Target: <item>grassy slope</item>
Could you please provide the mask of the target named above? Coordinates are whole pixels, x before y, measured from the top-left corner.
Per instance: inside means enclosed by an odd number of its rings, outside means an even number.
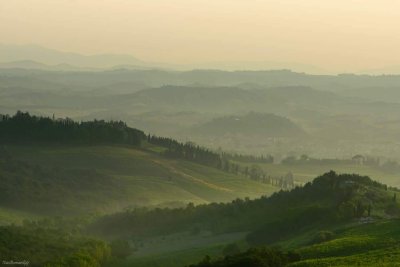
[[[363,224],[359,223],[358,219],[348,222],[325,223],[311,227],[307,227],[297,235],[292,236],[271,245],[278,246],[284,249],[298,250],[303,257],[303,261],[292,264],[293,267],[314,266],[396,266],[397,262],[400,262],[400,229],[399,225],[400,221],[396,219],[391,220],[385,219],[381,212],[384,207],[379,203],[374,203],[375,207],[371,213],[375,220],[373,223]],[[189,246],[180,249],[173,250],[174,243],[168,237],[164,237],[153,244],[149,243],[146,249],[141,248],[121,266],[131,266],[128,264],[135,264],[132,266],[146,266],[150,267],[167,266],[183,266],[194,262],[198,262],[204,255],[209,255],[215,258],[220,256],[224,244],[235,242],[241,242],[242,238],[231,233],[232,239],[200,244],[199,247],[193,248]],[[315,234],[315,233],[321,230],[328,230],[335,233],[333,240],[315,245],[309,245]],[[374,192],[385,200],[390,200],[393,192],[377,188],[369,187],[370,192]],[[172,251],[163,251],[156,248],[162,246],[162,242],[166,242],[172,246],[168,246]],[[181,237],[180,244],[191,244],[188,238]],[[366,192],[360,189],[355,197],[356,199]],[[142,254],[143,249],[148,253]]]
[[[400,233],[399,220],[384,220],[368,224],[356,225],[345,229],[338,234],[336,238],[330,241],[315,245],[300,248],[299,251],[305,259],[302,261],[291,265],[292,267],[315,266],[390,266],[400,266]]]
[[[170,160],[160,157],[153,153],[127,147],[113,146],[77,146],[73,147],[57,146],[9,146],[8,148],[16,158],[41,165],[54,166],[65,168],[93,168],[110,175],[120,182],[127,191],[128,197],[125,204],[132,203],[150,205],[173,201],[183,201],[199,203],[214,201],[225,201],[238,197],[255,197],[273,192],[274,187],[253,181],[190,162]],[[305,256],[304,260],[292,266],[396,266],[396,262],[400,262],[400,229],[398,220],[392,220],[363,225],[353,225],[338,232],[334,240],[311,246],[304,246],[311,234],[306,232],[279,245],[283,247],[294,248],[302,247],[298,250]],[[145,254],[130,258],[122,264],[141,266],[178,266],[198,261],[206,254],[218,256],[224,244],[241,240],[236,237],[231,239],[218,242],[212,239],[197,246],[168,251],[160,251],[154,254],[146,255]],[[366,166],[346,165],[324,166],[280,165],[264,164],[264,168],[270,175],[283,175],[290,171],[294,173],[297,180],[306,181],[329,169],[334,169],[340,172],[357,172],[363,174],[368,174],[375,178],[394,179],[394,175],[387,175]],[[0,213],[1,222],[18,222],[28,215],[1,208]],[[186,244],[186,239],[182,238],[181,244]]]
[[[309,241],[312,235],[312,232],[302,234],[284,242],[277,244],[279,247],[292,249],[298,247],[297,251],[301,253],[303,260],[290,265],[290,267],[324,267],[333,266],[337,267],[366,266],[370,267],[381,266],[400,266],[400,233],[399,220],[382,220],[368,224],[362,224],[354,223],[340,227],[334,226],[337,234],[333,240],[316,245],[304,246],[304,242]],[[221,255],[224,244],[230,243],[226,242],[217,243],[191,248],[185,248],[179,251],[160,252],[149,255],[137,255],[129,258],[118,266],[176,267],[181,266],[200,261],[206,255],[216,258]],[[232,238],[231,243],[241,239]],[[182,243],[185,243],[185,239],[182,239]]]
[[[277,188],[272,186],[253,181],[244,177],[223,172],[216,169],[186,161],[166,159],[155,154],[162,150],[157,147],[146,147],[147,151],[121,146],[21,146],[14,146],[6,146],[14,158],[31,163],[49,167],[95,169],[100,172],[111,176],[120,182],[125,192],[121,193],[121,200],[116,199],[113,208],[119,209],[126,205],[153,205],[171,202],[191,202],[198,203],[228,201],[237,198],[249,197],[253,198],[273,193]],[[174,240],[173,248],[169,239],[160,240],[157,253],[143,249],[141,253],[121,263],[121,266],[129,266],[133,264],[137,266],[178,266],[195,262],[201,259],[207,254],[212,256],[221,254],[224,244],[244,238],[242,233],[223,236],[193,236],[189,234]],[[4,208],[0,208],[0,220],[1,224],[21,223],[24,218],[33,219],[33,215]],[[188,241],[193,245],[188,247]]]
[[[168,267],[183,266],[202,260],[206,254],[207,255],[214,257],[220,256],[225,245],[243,239],[246,233],[242,232],[234,233],[215,235],[204,233],[194,235],[190,233],[182,233],[169,236],[158,237],[147,241],[143,243],[143,247],[139,247],[137,251],[125,261],[120,263],[120,267],[130,266],[145,267]]]
[[[111,176],[120,184],[124,192],[121,192],[121,199],[116,199],[114,208],[121,208],[128,205],[155,205],[170,202],[190,202],[199,203],[227,201],[237,198],[249,197],[253,198],[272,193],[277,188],[250,180],[243,177],[230,174],[205,166],[183,161],[169,160],[147,151],[121,146],[38,146],[8,146],[7,148],[15,158],[35,164],[62,168],[85,169],[93,169]]]
[[[27,219],[31,220],[36,219],[40,219],[40,217],[34,214],[7,208],[0,207],[0,226],[14,224],[18,225],[22,224],[23,220]]]

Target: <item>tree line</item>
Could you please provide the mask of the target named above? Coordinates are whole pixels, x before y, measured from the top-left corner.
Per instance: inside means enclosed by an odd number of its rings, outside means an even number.
[[[156,145],[165,148],[165,151],[161,152],[162,155],[168,158],[183,159],[219,169],[220,170],[237,175],[242,175],[252,180],[277,186],[286,189],[294,188],[294,182],[293,175],[290,173],[281,177],[270,177],[260,166],[254,163],[272,163],[273,161],[273,157],[269,155],[260,157],[237,154],[232,154],[224,152],[216,152],[200,146],[192,142],[182,143],[170,138],[156,136],[148,134],[147,139],[148,143]],[[237,161],[248,163],[253,163],[249,166],[237,163]]]
[[[81,122],[76,122],[68,118],[60,119],[31,115],[27,112],[16,111],[18,112],[14,116],[5,115],[0,115],[0,143],[38,142],[67,143],[90,144],[109,143],[124,144],[139,146],[145,138],[145,134],[142,131],[128,127],[123,121],[111,121],[97,120]]]

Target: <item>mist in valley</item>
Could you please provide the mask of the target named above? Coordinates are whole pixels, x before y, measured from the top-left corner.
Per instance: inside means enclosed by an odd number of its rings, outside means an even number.
[[[400,186],[400,59],[397,52],[398,42],[397,4],[390,1],[361,3],[357,1],[328,3],[311,0],[299,2],[251,2],[219,0],[200,3],[193,1],[79,1],[17,0],[0,2],[0,204],[0,263],[4,265],[104,267],[213,267],[394,266],[400,261],[399,234],[400,205],[397,199]]]

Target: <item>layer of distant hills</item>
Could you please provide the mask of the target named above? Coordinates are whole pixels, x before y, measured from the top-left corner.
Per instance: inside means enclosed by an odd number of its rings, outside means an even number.
[[[133,57],[121,55],[98,55],[88,56],[51,50],[35,46],[14,46],[0,45],[0,56],[0,113],[13,113],[21,109],[39,115],[53,114],[78,120],[103,119],[123,120],[146,131],[172,137],[182,141],[194,141],[213,148],[219,147],[240,153],[261,154],[271,153],[286,156],[291,152],[297,155],[308,154],[315,157],[344,158],[358,153],[382,157],[389,155],[400,159],[400,153],[391,150],[397,145],[400,132],[398,120],[400,113],[400,96],[399,92],[400,76],[392,75],[373,76],[348,74],[334,75],[313,75],[285,70],[256,71],[191,70],[183,71],[174,70],[173,66],[161,66],[145,63]],[[253,121],[251,125],[238,125],[235,130],[239,135],[225,135],[226,129],[211,136],[201,129],[221,119],[244,117],[240,122]],[[267,123],[261,118],[267,114],[288,119],[300,129],[297,136],[275,128],[279,124]],[[270,133],[279,133],[285,140],[270,140]],[[265,135],[260,134],[260,127],[269,128]],[[256,118],[247,118],[253,112],[260,115]],[[254,134],[258,135],[257,141],[253,138]]]

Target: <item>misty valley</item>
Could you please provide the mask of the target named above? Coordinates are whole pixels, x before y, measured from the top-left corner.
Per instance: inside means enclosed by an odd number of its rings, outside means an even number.
[[[27,264],[31,266],[152,266],[156,267],[273,266],[388,266],[400,260],[399,227],[400,206],[397,200],[400,165],[398,116],[400,112],[400,96],[395,89],[400,76],[311,75],[286,71],[250,72],[139,70],[121,69],[97,71],[67,71],[20,68],[2,68],[0,78],[0,191],[0,255],[5,264]],[[380,90],[387,92],[383,97]]]
[[[333,1],[305,0],[297,1],[191,0],[0,0],[0,266],[55,267],[400,267],[400,0],[337,0]]]

